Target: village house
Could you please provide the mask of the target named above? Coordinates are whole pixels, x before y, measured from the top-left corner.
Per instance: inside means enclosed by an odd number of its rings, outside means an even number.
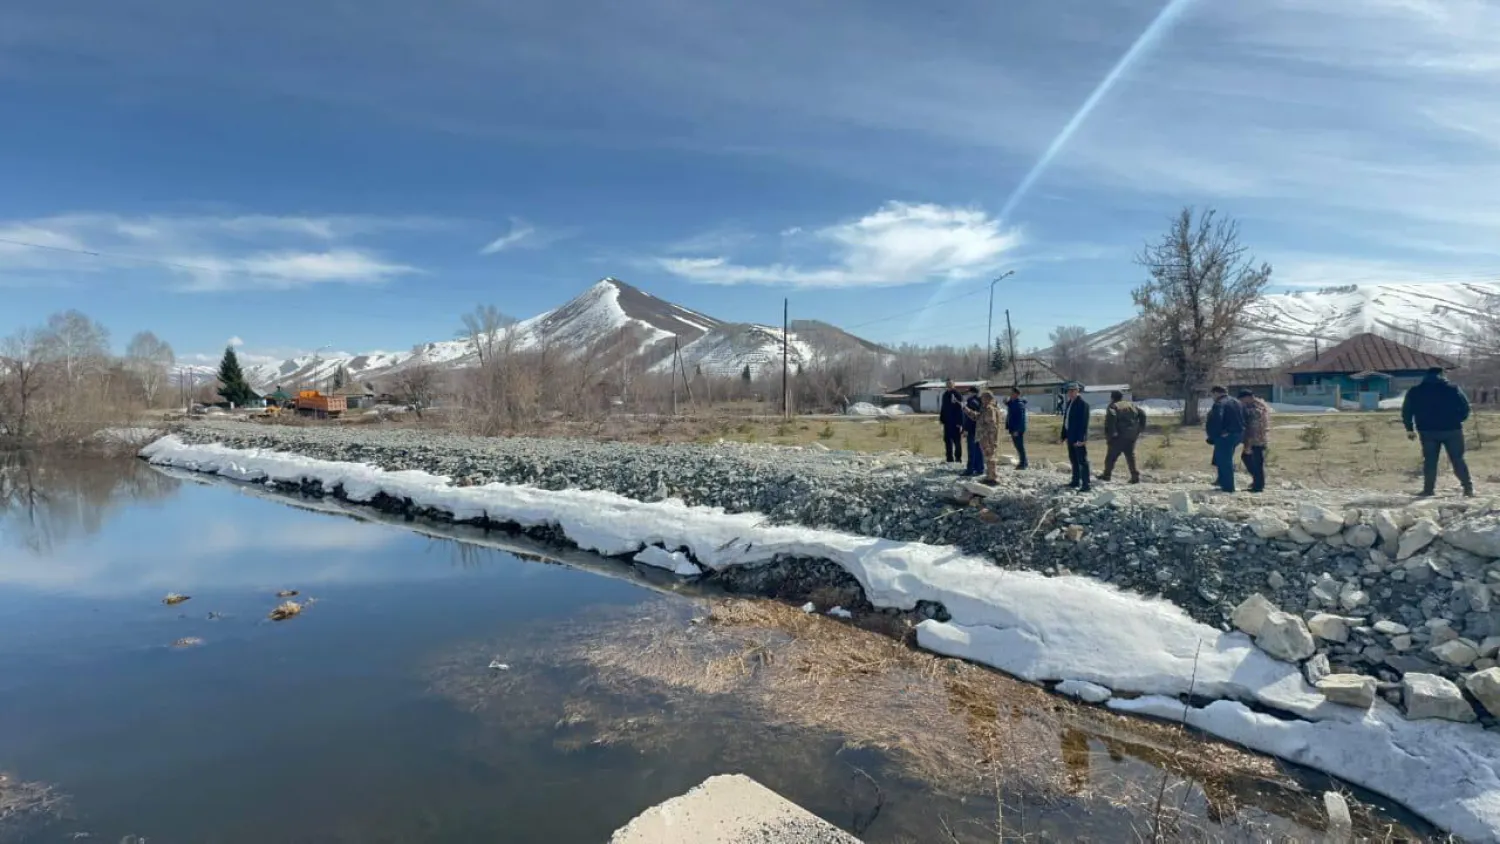
[[[1293,404],[1378,409],[1380,401],[1398,396],[1419,382],[1430,368],[1454,369],[1457,365],[1451,360],[1424,352],[1372,333],[1362,333],[1318,354],[1314,359],[1289,368],[1290,386],[1277,387],[1274,397],[1276,401]]]

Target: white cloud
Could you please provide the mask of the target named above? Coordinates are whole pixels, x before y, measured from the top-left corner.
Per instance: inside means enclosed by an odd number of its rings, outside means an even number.
[[[496,238],[481,248],[479,255],[490,255],[516,248],[541,249],[566,238],[572,236],[573,232],[562,230],[544,230],[519,218],[511,218],[511,228],[509,232]]]
[[[827,259],[814,267],[788,262],[757,264],[736,263],[725,257],[660,257],[657,264],[669,272],[693,282],[722,285],[755,284],[829,288],[908,285],[933,281],[972,278],[994,270],[1002,256],[1022,242],[1019,231],[1003,229],[1000,222],[981,210],[928,204],[889,202],[878,210],[856,220],[819,229],[811,235],[811,241],[827,250]]]
[[[241,289],[281,290],[317,284],[377,284],[401,275],[419,272],[418,268],[389,260],[350,241],[360,236],[393,229],[414,229],[445,225],[444,221],[422,217],[225,215],[176,216],[81,213],[13,221],[0,221],[0,280],[15,279],[36,286],[75,284],[79,276],[109,272],[111,280],[158,279],[165,275],[188,278],[178,289],[201,292]]]
[[[227,341],[226,346],[238,348],[244,345],[244,340],[238,336],[232,336]]]

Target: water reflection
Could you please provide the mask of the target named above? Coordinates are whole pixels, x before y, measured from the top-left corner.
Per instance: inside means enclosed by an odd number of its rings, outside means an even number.
[[[0,450],[0,541],[38,553],[50,553],[57,547],[79,537],[97,533],[117,508],[126,503],[150,503],[170,497],[181,483],[178,479],[152,470],[135,459],[98,457],[72,452]]]

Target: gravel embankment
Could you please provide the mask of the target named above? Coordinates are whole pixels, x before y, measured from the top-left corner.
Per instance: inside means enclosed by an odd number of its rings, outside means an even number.
[[[955,470],[939,461],[902,454],[874,455],[742,444],[660,446],[568,440],[468,438],[407,429],[277,427],[225,422],[190,424],[176,432],[187,441],[292,452],[326,460],[362,462],[393,470],[420,469],[468,484],[494,482],[605,490],[648,501],[674,497],[693,504],[764,513],[771,522],[802,524],[900,540],[953,545],[1008,567],[1091,575],[1127,590],[1169,598],[1201,621],[1227,629],[1232,610],[1255,592],[1291,613],[1336,615],[1345,625],[1313,625],[1334,635],[1316,642],[1335,670],[1350,670],[1392,681],[1413,670],[1459,678],[1494,662],[1485,639],[1500,636],[1500,607],[1491,608],[1489,587],[1500,585],[1496,559],[1443,542],[1441,533],[1492,509],[1493,501],[1444,498],[1413,511],[1410,497],[1354,491],[1319,491],[1288,487],[1259,496],[1209,494],[1205,476],[1180,476],[1165,483],[1099,486],[1091,496],[1063,490],[1064,474],[1045,466],[1029,472],[1003,471],[1003,483],[978,507],[958,486]],[[1438,530],[1427,545],[1398,561],[1398,544],[1425,530],[1424,517]],[[1456,639],[1475,644],[1474,657],[1443,659],[1430,649]],[[1315,537],[1304,530],[1326,529],[1305,513],[1309,504],[1323,507],[1321,518],[1344,522]]]

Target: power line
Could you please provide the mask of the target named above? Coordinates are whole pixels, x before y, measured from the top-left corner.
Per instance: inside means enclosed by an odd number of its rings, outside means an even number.
[[[100,258],[128,261],[161,266],[184,271],[214,274],[236,274],[254,277],[264,277],[270,274],[234,267],[208,267],[172,262],[159,259],[59,246],[33,243],[0,237],[0,244]]]

